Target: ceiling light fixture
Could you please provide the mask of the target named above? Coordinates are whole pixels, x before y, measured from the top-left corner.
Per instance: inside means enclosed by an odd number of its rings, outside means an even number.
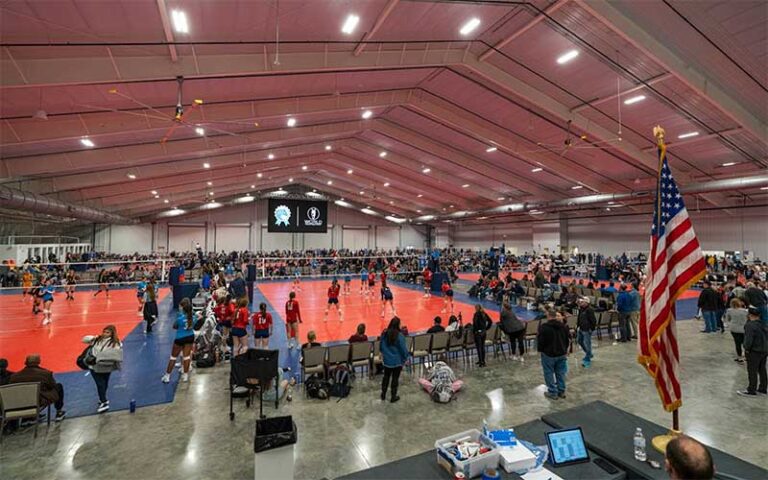
[[[277,190],[272,192],[274,196],[275,195],[287,195],[285,194],[289,193],[281,188]]]
[[[768,186],[764,186],[766,187],[762,187],[759,189],[763,191],[768,190]]]
[[[256,174],[257,178],[262,178],[263,176],[263,174],[259,172]]]
[[[332,146],[330,145],[325,145],[325,150],[328,151],[332,150]]]
[[[308,166],[304,165],[302,167],[303,172],[304,170],[305,172],[308,168]]]
[[[387,152],[385,151],[383,151],[379,153],[379,157],[383,158],[387,156]]]
[[[739,162],[727,162],[722,164],[723,167],[728,167],[736,165]]]
[[[463,183],[462,188],[466,188],[470,187],[470,184],[464,184]]]
[[[584,187],[581,185],[577,185],[570,188],[573,190],[576,190],[581,189]]]
[[[186,15],[184,11],[174,9],[171,13],[172,21],[174,26],[174,30],[179,33],[188,33],[189,31]]]
[[[204,163],[203,164],[203,168],[208,169],[210,168],[210,163],[206,162]]]
[[[371,110],[365,110],[362,114],[362,118],[364,119],[368,119],[372,117],[373,113]]]
[[[168,199],[164,199],[164,203],[167,204],[169,203],[169,200]]]
[[[95,146],[94,142],[91,139],[87,138],[83,138],[81,139],[80,140],[81,144],[87,147],[91,148]]]
[[[156,195],[159,193],[155,190],[152,190],[151,193],[152,195]]]
[[[419,194],[418,193],[417,198],[422,198],[423,196],[423,194]]]
[[[389,187],[390,185],[390,183],[388,182],[386,182],[382,185],[385,187]]]
[[[211,190],[209,193],[209,196],[213,196],[214,194],[213,190],[212,192]]]
[[[195,131],[199,136],[203,136],[205,134],[205,130],[203,128],[199,127],[198,126],[195,130]]]
[[[288,182],[291,183],[295,180],[293,179],[292,177],[288,179]]]
[[[431,172],[431,168],[427,168],[429,167],[422,169],[422,173],[427,174]]]
[[[332,180],[328,180],[327,182],[327,186],[328,184],[329,186],[333,184]]]
[[[358,24],[360,19],[358,15],[353,14],[349,14],[346,19],[342,27],[342,32],[348,35],[352,33],[355,29]]]
[[[462,35],[468,35],[476,29],[481,23],[480,19],[475,17],[466,22],[460,29],[459,32]]]
[[[348,169],[347,172],[347,174],[352,174],[353,172],[353,170],[352,169]]]
[[[559,64],[564,64],[574,59],[579,55],[579,51],[574,49],[567,52],[558,57],[556,61]]]
[[[532,173],[537,173],[543,171],[543,168],[538,167],[531,170]]]
[[[699,135],[699,132],[697,131],[693,131],[695,132],[690,132],[678,135],[677,139],[684,139],[694,137]]]
[[[251,185],[250,187],[251,189],[255,189],[256,187],[256,185]]]
[[[214,184],[210,181],[208,181],[207,184],[208,186],[212,186]]]
[[[158,199],[161,197],[158,195],[154,195],[155,200],[156,199]]]
[[[363,191],[359,191],[359,195],[363,195],[366,193]]]
[[[271,160],[273,160],[275,158],[274,154],[270,153],[268,155],[268,159]]]
[[[486,152],[489,153],[495,152],[497,151],[497,147],[490,147],[486,149]]]
[[[292,117],[287,119],[287,126],[290,127],[294,127],[296,124],[296,119]]]
[[[647,98],[643,95],[638,95],[629,98],[624,101],[625,106],[626,105],[631,105],[635,103],[637,103]]]
[[[362,208],[361,211],[362,212],[369,215],[376,215],[376,213],[375,211],[368,208]]]
[[[505,199],[505,197],[498,197],[497,200],[500,201],[504,201]]]
[[[129,173],[128,172],[127,176],[129,179],[134,180],[137,178],[135,174]]]

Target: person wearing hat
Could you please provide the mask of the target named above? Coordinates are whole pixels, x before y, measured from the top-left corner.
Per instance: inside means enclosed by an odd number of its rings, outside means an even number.
[[[41,404],[45,406],[50,404],[54,404],[56,411],[55,421],[60,421],[64,419],[66,414],[63,408],[64,400],[64,392],[62,384],[55,381],[52,371],[40,367],[41,359],[39,354],[31,354],[26,357],[24,368],[10,377],[9,384],[24,383],[40,383],[40,396]]]
[[[590,367],[593,356],[591,343],[592,337],[592,333],[596,327],[597,322],[594,310],[590,305],[590,301],[588,297],[580,297],[578,301],[577,334],[577,342],[584,352],[585,355],[582,362],[582,366],[586,368]]]
[[[749,383],[746,390],[737,391],[737,394],[748,397],[756,396],[757,394],[768,395],[768,373],[766,370],[766,360],[768,356],[768,327],[761,320],[761,312],[759,308],[750,305],[748,312],[748,320],[744,327],[744,347],[747,366],[748,378]]]

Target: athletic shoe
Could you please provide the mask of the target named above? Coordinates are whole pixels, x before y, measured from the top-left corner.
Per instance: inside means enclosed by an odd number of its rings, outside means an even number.
[[[100,403],[98,408],[97,409],[97,413],[103,413],[109,410],[110,408],[109,404],[105,402],[104,403]]]
[[[550,399],[552,400],[556,400],[559,398],[558,395],[550,393],[551,392],[545,392],[544,395],[545,397]]]
[[[746,390],[740,390],[736,392],[738,395],[748,397],[756,397],[758,393],[754,392],[750,392]]]
[[[564,391],[563,393],[559,393],[558,396],[559,399],[566,399],[567,397],[566,398],[566,394]]]
[[[44,319],[42,323],[43,326],[50,324],[52,322],[48,319]]]
[[[525,361],[523,356],[520,356],[519,359],[520,362],[522,363],[526,362]]]
[[[381,401],[385,401],[386,399],[386,395],[387,394],[383,393],[380,395]]]
[[[66,414],[67,413],[63,410],[61,410],[56,412],[55,421],[57,422],[61,421],[65,418]]]
[[[181,382],[188,382],[189,380],[189,374],[187,373],[183,373],[181,376]]]
[[[519,360],[518,359],[517,355],[512,355],[511,358],[511,360],[515,361]]]
[[[163,375],[161,381],[162,379],[162,382],[167,384],[168,383],[170,382],[170,374],[167,374],[167,373]]]
[[[392,403],[394,403],[400,400],[400,397],[398,396],[393,396],[390,401]]]
[[[768,395],[768,391],[757,391],[757,394],[760,395]]]

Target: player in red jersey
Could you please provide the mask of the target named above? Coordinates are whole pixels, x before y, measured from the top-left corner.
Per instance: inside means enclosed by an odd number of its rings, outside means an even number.
[[[289,295],[289,299],[286,303],[285,307],[288,344],[289,350],[298,347],[298,324],[302,323],[300,309],[298,301],[295,299],[296,295],[292,290]]]
[[[328,295],[328,301],[325,312],[324,317],[324,321],[327,321],[329,311],[331,306],[334,306],[339,318],[339,321],[343,321],[343,314],[339,306],[339,296],[341,289],[338,283],[338,280],[334,278],[331,285],[328,289],[327,293]]]
[[[234,304],[231,300],[231,295],[218,299],[216,307],[214,307],[214,314],[217,320],[218,325],[221,326],[223,342],[227,351],[229,349],[227,342],[230,332],[236,311],[236,308]]]
[[[244,297],[238,300],[236,312],[233,320],[231,332],[233,343],[233,348],[232,355],[236,356],[246,352],[248,349],[248,337],[247,328],[250,317],[250,312],[248,308],[248,299]]]
[[[444,306],[441,313],[446,313],[449,311],[452,315],[453,311],[453,297],[454,293],[450,285],[447,280],[443,280],[443,283],[441,287],[441,290],[443,294]],[[450,308],[450,310],[447,309]]]
[[[259,306],[259,311],[252,316],[252,320],[255,342],[255,348],[260,349],[268,349],[269,339],[272,333],[273,325],[271,314],[267,312],[267,304],[262,302]]]
[[[382,270],[380,273],[380,278],[382,285],[382,287],[386,284],[388,276],[386,272],[386,269],[382,269]]]
[[[431,298],[431,284],[433,273],[426,265],[422,273],[423,280],[424,294],[424,298]]]

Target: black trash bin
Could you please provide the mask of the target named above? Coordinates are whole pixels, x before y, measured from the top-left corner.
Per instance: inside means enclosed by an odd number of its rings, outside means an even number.
[[[297,430],[291,416],[282,416],[257,420],[254,447],[255,453],[259,453],[269,450],[290,445],[295,444],[297,440]]]

